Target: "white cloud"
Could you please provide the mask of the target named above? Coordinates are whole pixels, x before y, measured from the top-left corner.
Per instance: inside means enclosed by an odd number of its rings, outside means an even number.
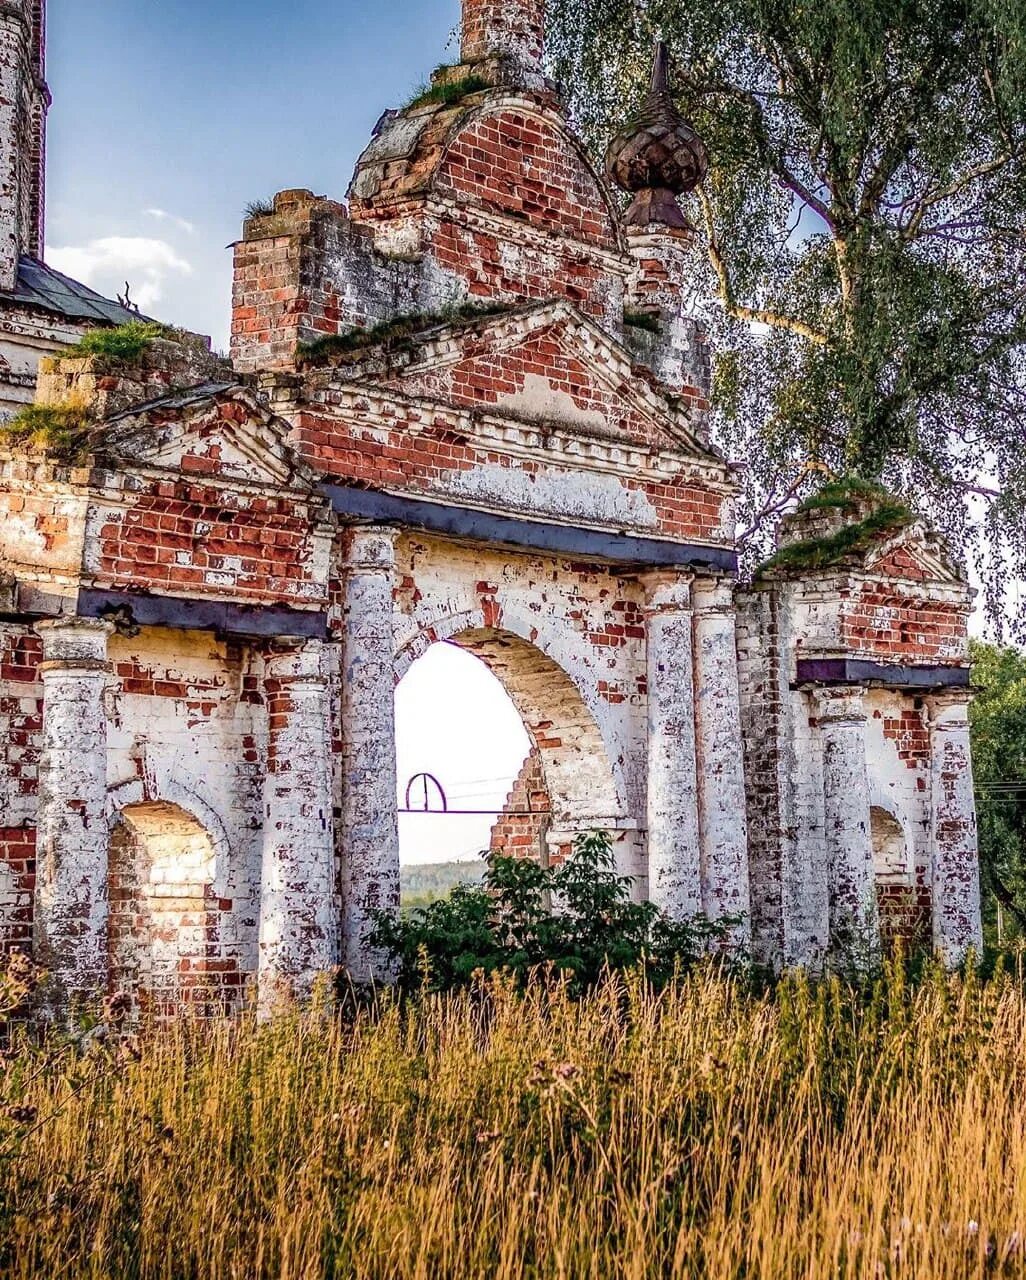
[[[168,222],[191,235],[196,231],[195,224],[184,218],[159,208],[149,208],[143,211],[148,216],[160,221]]]
[[[170,275],[191,276],[194,268],[167,241],[142,237],[110,236],[92,240],[81,246],[47,247],[46,261],[58,270],[110,297],[123,293],[126,281],[131,285],[131,300],[145,313],[163,298],[165,284]]]

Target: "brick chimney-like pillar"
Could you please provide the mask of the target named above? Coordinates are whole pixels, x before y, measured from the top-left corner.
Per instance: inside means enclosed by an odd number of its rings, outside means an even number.
[[[462,62],[475,63],[496,56],[509,61],[527,73],[541,74],[544,50],[545,0],[464,0],[462,26]]]

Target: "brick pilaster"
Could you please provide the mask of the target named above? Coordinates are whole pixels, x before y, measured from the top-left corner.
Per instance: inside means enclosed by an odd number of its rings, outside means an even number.
[[[107,643],[111,624],[86,619],[68,619],[40,624],[38,629],[43,641],[43,743],[39,782],[36,896],[34,925],[36,957],[52,980],[55,1003],[73,997],[96,998],[105,992],[108,975],[106,940],[108,920],[107,721],[103,697],[109,674]]]

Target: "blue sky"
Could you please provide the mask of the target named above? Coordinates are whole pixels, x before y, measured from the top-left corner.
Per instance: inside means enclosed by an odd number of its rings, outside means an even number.
[[[459,20],[459,0],[381,0],[371,4],[337,0],[49,0],[48,76],[54,99],[49,132],[48,256],[54,264],[109,294],[130,279],[133,297],[158,318],[212,334],[218,346],[227,343],[231,253],[224,248],[239,235],[245,203],[289,187],[305,187],[338,198],[346,192],[354,163],[383,109],[401,103],[439,62],[456,60],[457,46],[449,40]]]

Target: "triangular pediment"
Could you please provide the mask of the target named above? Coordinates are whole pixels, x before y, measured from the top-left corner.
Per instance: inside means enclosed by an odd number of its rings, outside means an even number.
[[[571,304],[563,301],[520,308],[474,320],[434,326],[380,352],[372,347],[338,371],[346,382],[391,389],[405,397],[419,397],[504,418],[531,426],[625,447],[671,452],[708,463],[725,465],[721,457],[702,437],[683,398],[669,395],[648,372],[636,365],[630,352]]]
[[[288,444],[289,423],[269,412],[249,390],[235,385],[213,385],[189,389],[131,410],[102,425],[101,451],[115,456],[120,464],[135,464],[224,481],[309,490],[316,480]]]
[[[916,521],[896,535],[874,546],[867,554],[864,561],[864,571],[871,576],[912,583],[924,583],[963,586],[967,580],[964,572],[951,555],[944,539],[922,521]]]

